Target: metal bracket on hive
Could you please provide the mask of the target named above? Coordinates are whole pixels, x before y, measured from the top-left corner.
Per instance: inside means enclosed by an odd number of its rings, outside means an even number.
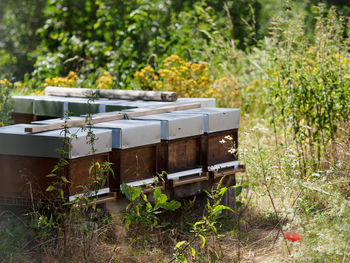
[[[213,175],[213,179],[216,179],[227,175],[231,175],[235,174],[239,172],[245,172],[245,165],[240,164],[239,161],[231,161],[233,162],[229,162],[213,165],[208,167],[208,171]]]

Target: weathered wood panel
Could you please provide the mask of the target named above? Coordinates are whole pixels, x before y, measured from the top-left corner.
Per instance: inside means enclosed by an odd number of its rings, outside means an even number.
[[[204,142],[202,142],[203,147],[206,147],[203,152],[204,156],[203,155],[203,160],[205,160],[205,166],[213,165],[232,161],[237,160],[236,156],[228,152],[230,146],[229,140],[225,139],[226,144],[221,144],[220,141],[226,137],[224,136],[229,136],[233,137],[231,142],[234,144],[237,149],[238,145],[238,136],[237,129],[233,129],[235,130],[230,130],[208,134],[203,137]]]
[[[157,160],[158,144],[153,144],[155,145],[150,145],[125,149],[113,149],[110,155],[110,160],[113,164],[113,169],[115,174],[115,178],[110,178],[110,188],[115,190],[119,190],[119,185],[123,183],[127,183],[144,179],[152,178],[157,175]]]
[[[193,169],[198,168],[202,166],[201,155],[201,136],[193,136],[195,137],[190,137],[173,140],[167,141],[162,141],[159,153],[159,172],[164,171],[168,173],[173,173]]]
[[[93,163],[99,162],[100,163],[109,161],[109,154],[107,153],[104,153],[93,156],[90,156],[74,159],[69,160],[68,173],[68,177],[70,182],[69,195],[73,195],[81,192],[82,190],[80,186],[84,185],[88,185],[91,181],[91,177],[94,174],[90,175],[89,174],[89,169]],[[109,178],[107,178],[107,185],[104,187],[108,187]]]
[[[15,124],[29,124],[33,121],[35,121],[37,120],[37,116],[33,114],[17,113],[12,113],[11,116],[12,120],[14,123]]]
[[[0,196],[11,198],[23,198],[39,200],[40,199],[52,199],[57,197],[57,193],[46,192],[47,187],[57,180],[55,177],[47,177],[58,162],[58,158],[33,157],[5,155],[0,155]],[[97,161],[101,162],[108,161],[108,154],[99,154],[99,155],[80,158],[69,160],[69,165],[64,169],[63,173],[70,182],[64,189],[67,196],[79,193],[83,190],[77,186],[89,184],[89,168],[92,162]]]

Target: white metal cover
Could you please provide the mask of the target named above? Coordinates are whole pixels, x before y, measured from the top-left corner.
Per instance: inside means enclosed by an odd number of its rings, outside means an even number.
[[[177,103],[178,104],[196,103],[200,103],[201,105],[201,107],[216,107],[216,99],[214,98],[178,98]]]
[[[240,109],[236,108],[196,108],[198,109],[193,109],[182,111],[177,111],[173,113],[180,114],[203,114],[204,120],[204,133],[210,133],[228,130],[232,129],[236,129],[240,127]]]
[[[132,119],[138,120],[149,121],[156,120],[161,122],[161,139],[166,140],[170,140],[187,137],[199,135],[203,134],[203,127],[204,125],[203,120],[203,116],[199,114],[180,114],[166,113],[162,114],[149,115],[138,117]]]
[[[63,139],[64,135],[61,130],[57,130],[39,133],[35,134],[27,133],[23,130],[27,127],[32,127],[35,125],[21,124],[6,126],[0,128],[0,154],[9,155],[14,155],[38,157],[43,157],[58,158],[61,156],[57,149],[63,149]],[[72,139],[70,147],[65,149],[67,153],[66,158],[71,159],[92,155],[91,146],[87,142],[87,131],[82,131],[78,128],[69,128],[71,135],[74,134],[76,138]],[[95,136],[94,148],[96,149],[96,154],[101,153],[110,152],[112,147],[112,133],[110,130],[100,129],[92,129]]]
[[[94,124],[94,128],[112,129],[112,147],[119,149],[124,149],[153,144],[160,143],[160,131],[161,129],[159,121],[146,121],[148,122],[133,120],[119,120],[115,121]]]

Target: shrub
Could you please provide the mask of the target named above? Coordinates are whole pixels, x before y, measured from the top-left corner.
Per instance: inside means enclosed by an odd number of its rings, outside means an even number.
[[[2,79],[4,80],[0,80],[0,127],[3,126],[7,125],[11,123],[11,118],[12,106],[10,94],[12,87],[13,86],[11,82],[6,79]]]

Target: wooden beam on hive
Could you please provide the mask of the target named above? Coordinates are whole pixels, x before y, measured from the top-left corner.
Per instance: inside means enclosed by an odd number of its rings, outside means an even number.
[[[169,106],[161,107],[153,109],[146,109],[128,113],[123,113],[107,115],[94,117],[90,120],[90,123],[93,124],[111,121],[119,120],[130,117],[131,118],[144,116],[149,115],[157,114],[166,113],[174,111],[178,111],[192,109],[201,107],[201,103],[191,103],[189,104],[177,105],[173,106]],[[39,125],[36,127],[26,127],[25,132],[33,133],[37,133],[54,130],[61,129],[64,127],[73,127],[88,124],[85,122],[82,123],[80,120],[73,120],[65,122],[63,119],[61,123],[57,123],[45,125]]]
[[[45,89],[45,95],[50,96],[75,97],[79,97],[83,98],[90,97],[96,97],[114,99],[144,100],[149,101],[164,101],[173,102],[177,100],[177,95],[175,92],[163,91],[154,91],[134,90],[96,89],[77,88],[55,87],[50,86]]]

